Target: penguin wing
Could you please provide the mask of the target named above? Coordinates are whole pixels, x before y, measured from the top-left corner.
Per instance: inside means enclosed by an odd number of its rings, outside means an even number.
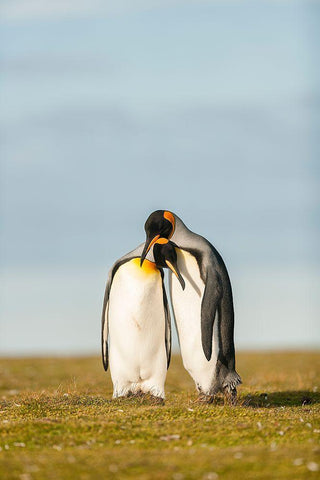
[[[112,273],[113,269],[111,269],[108,278],[105,291],[102,314],[102,328],[101,332],[102,354],[102,358],[104,369],[106,372],[108,368],[108,314],[109,298],[112,281],[113,275]]]
[[[108,312],[110,291],[112,286],[112,282],[115,274],[119,267],[128,261],[132,260],[134,258],[140,257],[143,247],[143,243],[134,250],[125,255],[115,262],[113,266],[109,272],[105,290],[103,306],[102,315],[101,341],[102,347],[102,357],[103,365],[106,372],[108,368]]]
[[[171,357],[171,346],[172,342],[171,325],[171,319],[170,314],[167,297],[164,284],[163,277],[164,279],[164,274],[162,270],[161,271],[162,281],[163,297],[163,301],[165,316],[165,343],[167,359],[167,369],[169,368]]]
[[[211,265],[202,265],[202,270],[206,270],[205,271],[203,276],[205,280],[205,286],[201,306],[201,335],[203,351],[208,361],[211,359],[212,352],[213,330],[216,314],[219,309],[220,302],[222,297],[222,285],[220,276],[216,269]]]
[[[219,350],[219,361],[226,367],[232,378],[236,378],[237,384],[242,382],[235,370],[234,326],[234,314],[232,288],[228,272],[225,264],[220,254],[212,244],[203,237],[189,230],[178,216],[174,213],[175,221],[175,229],[170,241],[175,242],[179,247],[192,253],[198,253],[200,257],[198,263],[201,273],[202,280],[206,283],[206,278],[211,279],[204,292],[201,319],[202,343],[204,352],[207,358],[211,358],[212,352],[212,342],[211,327],[206,331],[207,327],[214,323],[214,316],[208,312],[218,310],[219,318],[218,332]],[[229,386],[234,389],[234,385],[229,381],[229,374],[225,378]],[[210,298],[214,299],[210,309]]]

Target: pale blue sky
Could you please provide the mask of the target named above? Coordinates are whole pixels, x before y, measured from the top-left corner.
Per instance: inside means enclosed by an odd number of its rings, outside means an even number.
[[[320,346],[319,310],[319,129],[320,121],[319,28],[320,6],[318,2],[296,1],[239,2],[223,1],[118,1],[105,6],[101,1],[36,2],[14,0],[2,2],[0,60],[3,73],[0,80],[1,178],[0,266],[2,293],[0,350],[4,353],[91,352],[99,350],[100,313],[106,274],[114,260],[144,240],[143,225],[148,214],[157,207],[173,210],[194,230],[206,236],[224,256],[233,282],[236,310],[236,336],[238,348],[309,347]]]

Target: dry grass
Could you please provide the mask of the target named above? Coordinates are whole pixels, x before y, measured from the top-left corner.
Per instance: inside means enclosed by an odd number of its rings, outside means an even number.
[[[320,372],[320,353],[296,353],[239,353],[237,369],[245,381],[240,390],[238,405],[230,406],[220,397],[211,405],[199,403],[191,380],[184,370],[178,357],[174,357],[167,378],[167,398],[164,406],[154,404],[149,400],[142,398],[110,401],[112,390],[109,376],[104,373],[99,358],[43,359],[0,359],[0,424],[1,430],[0,449],[0,477],[4,479],[35,480],[130,478],[149,479],[233,479],[242,478],[251,479],[320,479],[320,395],[318,391]]]

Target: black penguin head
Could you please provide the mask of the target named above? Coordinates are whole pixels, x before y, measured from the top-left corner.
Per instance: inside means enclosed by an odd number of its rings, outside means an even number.
[[[145,224],[146,240],[144,248],[141,257],[141,266],[147,254],[150,249],[155,243],[159,238],[170,239],[173,234],[175,226],[175,220],[174,216],[171,212],[164,210],[157,210],[150,214]]]
[[[172,242],[168,241],[169,240],[164,238],[160,238],[154,243],[153,252],[154,258],[157,268],[169,268],[175,275],[179,281],[183,290],[185,289],[185,282],[179,271],[177,263],[177,254],[175,249],[176,245]]]

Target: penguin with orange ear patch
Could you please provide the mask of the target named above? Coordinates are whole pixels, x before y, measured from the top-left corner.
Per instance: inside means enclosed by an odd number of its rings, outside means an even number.
[[[155,397],[164,399],[164,385],[171,354],[171,323],[167,299],[163,282],[163,268],[169,268],[176,276],[183,289],[185,285],[177,265],[177,254],[173,244],[166,239],[158,238],[154,243],[154,249],[149,252],[141,267],[140,263],[143,245],[118,260],[110,270],[105,294],[102,317],[102,357],[105,370],[110,366],[111,376],[113,384],[113,398],[139,393],[148,393]]]
[[[235,368],[234,327],[234,316],[233,301],[231,285],[227,270],[222,258],[216,249],[203,237],[189,230],[177,215],[167,210],[158,210],[150,214],[145,224],[146,240],[141,259],[142,264],[151,247],[155,245],[159,238],[165,238],[176,243],[178,257],[177,264],[185,282],[185,289],[183,293],[175,277],[171,275],[170,291],[174,315],[177,327],[182,357],[184,365],[194,380],[199,392],[209,397],[221,391],[235,397],[237,393],[237,385],[242,382]]]

